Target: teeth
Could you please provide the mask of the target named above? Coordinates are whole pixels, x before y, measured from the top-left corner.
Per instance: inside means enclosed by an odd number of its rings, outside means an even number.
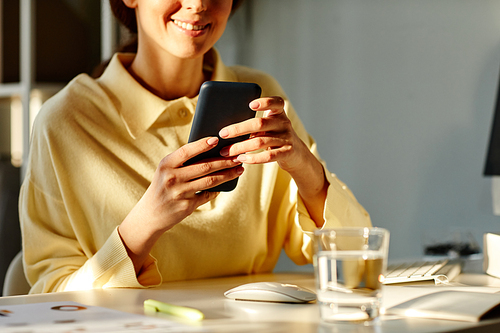
[[[196,31],[204,29],[205,26],[203,25],[193,25],[189,23],[183,22],[177,20],[173,20],[174,24],[175,24],[183,29],[188,30]]]

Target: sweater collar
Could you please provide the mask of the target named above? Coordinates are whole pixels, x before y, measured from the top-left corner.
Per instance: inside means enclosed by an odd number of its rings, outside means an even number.
[[[98,80],[104,87],[117,108],[120,116],[128,132],[132,138],[136,138],[151,127],[162,113],[171,108],[189,103],[196,104],[198,96],[192,98],[184,97],[174,100],[164,100],[152,93],[135,80],[126,69],[133,61],[135,54],[125,53],[116,53],[112,58],[106,70]],[[217,50],[213,48],[205,55],[205,65],[213,66],[212,81],[236,81],[236,74],[231,69],[224,65]]]

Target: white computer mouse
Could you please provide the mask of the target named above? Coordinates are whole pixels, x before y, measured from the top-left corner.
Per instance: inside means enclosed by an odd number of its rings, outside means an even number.
[[[284,284],[276,282],[259,282],[255,283],[250,283],[238,286],[225,292],[224,295],[230,299],[254,301],[276,302],[297,303],[307,303],[316,300],[316,294],[310,290],[291,284]]]

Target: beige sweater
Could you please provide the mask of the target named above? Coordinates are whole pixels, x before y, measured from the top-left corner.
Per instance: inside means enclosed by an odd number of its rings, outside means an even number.
[[[138,277],[117,232],[117,227],[145,192],[161,159],[187,142],[197,99],[182,98],[170,101],[162,100],[141,86],[125,69],[135,56],[131,54],[116,54],[101,78],[95,80],[86,75],[78,76],[56,95],[45,103],[34,124],[28,171],[21,190],[20,209],[25,268],[33,293],[113,287],[147,287],[170,281],[272,271],[283,247],[291,259],[299,265],[311,262],[311,233],[315,227],[298,195],[296,187],[291,177],[274,163],[246,166],[235,191],[220,194],[216,199],[202,206],[182,222],[164,234],[155,245],[147,262]],[[325,227],[344,226],[370,226],[370,218],[345,185],[324,168],[330,185],[324,211]],[[216,50],[211,50],[214,72],[211,80],[256,82],[263,88],[262,96],[285,95],[275,80],[267,74],[240,66],[225,67]],[[286,109],[296,131],[317,157],[316,146],[287,100]]]

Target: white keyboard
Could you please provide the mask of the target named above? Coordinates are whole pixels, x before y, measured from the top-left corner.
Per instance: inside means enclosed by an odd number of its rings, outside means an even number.
[[[446,259],[435,259],[437,260],[419,261],[409,262],[394,264],[390,264],[387,269],[387,276],[385,277],[384,284],[410,283],[415,282],[433,282],[436,284],[447,283],[456,277],[461,271],[461,265],[458,261]]]

